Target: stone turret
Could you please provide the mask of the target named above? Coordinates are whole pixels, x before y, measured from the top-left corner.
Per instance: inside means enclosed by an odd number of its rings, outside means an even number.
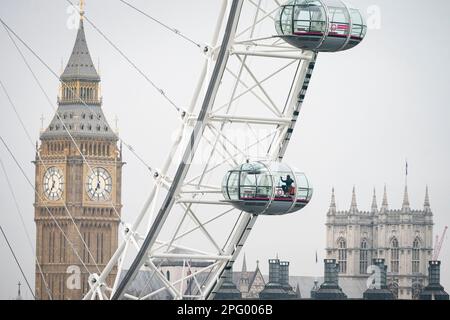
[[[371,214],[375,215],[378,214],[378,208],[377,204],[376,191],[374,187],[373,194],[373,195],[371,207]]]
[[[407,185],[405,185],[404,192],[403,200],[402,205],[402,209],[401,209],[403,213],[408,213],[410,210],[410,205],[408,191]]]
[[[335,191],[333,186],[332,191],[332,192],[330,204],[328,212],[328,215],[332,215],[336,214],[336,208]]]
[[[389,209],[387,197],[387,193],[386,184],[384,187],[382,203],[380,210],[381,213],[386,213]]]
[[[424,203],[424,211],[426,215],[430,215],[432,214],[431,209],[430,203],[429,194],[428,186],[426,186],[425,198]]]
[[[355,186],[354,186],[352,191],[352,195],[351,206],[349,212],[351,214],[357,214],[358,212],[356,197],[356,195]]]

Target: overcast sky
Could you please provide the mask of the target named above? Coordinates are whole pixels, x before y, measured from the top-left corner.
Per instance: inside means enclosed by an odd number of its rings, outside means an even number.
[[[319,253],[319,261],[324,258],[325,234],[324,226],[332,185],[336,190],[338,209],[349,209],[352,187],[356,186],[358,205],[361,210],[369,210],[374,186],[380,203],[382,188],[386,183],[390,208],[400,208],[403,194],[405,158],[409,164],[408,183],[412,208],[419,209],[423,206],[425,186],[429,186],[436,233],[441,233],[445,225],[450,225],[450,174],[449,127],[450,47],[448,39],[450,2],[445,0],[430,0],[424,6],[423,2],[402,0],[354,0],[353,4],[365,13],[374,6],[380,10],[380,28],[369,30],[366,38],[360,46],[347,52],[320,55],[298,125],[285,158],[307,173],[315,188],[313,201],[299,214],[276,218],[259,218],[244,248],[249,269],[254,269],[257,258],[264,273],[268,272],[267,259],[276,256],[291,261],[291,275],[322,275],[322,263],[315,264],[315,251]],[[170,141],[163,140],[161,133],[171,133],[177,125],[175,112],[105,41],[91,26],[86,25],[87,40],[94,62],[100,61],[104,112],[114,128],[114,117],[118,117],[121,136],[149,163],[157,167],[163,164]],[[198,49],[158,26],[115,0],[90,0],[86,6],[87,15],[162,88],[180,105],[187,105],[194,89],[193,82],[199,73],[202,57]],[[55,70],[60,71],[62,60],[67,63],[77,31],[68,27],[70,7],[66,1],[44,0],[39,1],[7,0],[1,2],[0,15]],[[53,116],[53,112],[9,40],[4,30],[0,27],[0,79],[6,86],[33,138],[38,140],[42,114],[45,127]],[[220,0],[173,1],[133,0],[134,4],[203,43],[209,41],[219,6]],[[34,287],[34,260],[3,174],[0,173],[0,223],[9,237],[29,279]],[[126,150],[124,156],[126,163],[123,174],[123,220],[132,221],[143,204],[152,183],[148,171]],[[29,177],[34,181],[34,148],[28,141],[4,94],[0,92],[0,135],[7,141]],[[33,193],[4,148],[0,146],[0,154],[19,199],[20,208],[34,243]],[[1,239],[0,298],[8,299],[16,296],[17,282],[23,280],[3,239]],[[56,100],[58,81],[27,53],[38,76],[50,96]],[[450,244],[447,240],[441,252],[443,285],[450,291]],[[144,182],[136,183],[139,177],[149,177]],[[22,287],[28,299],[30,294]]]

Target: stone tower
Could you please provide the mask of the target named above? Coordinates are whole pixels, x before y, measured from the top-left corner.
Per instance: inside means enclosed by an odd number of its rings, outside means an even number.
[[[432,253],[433,231],[433,216],[430,206],[428,187],[426,189],[423,208],[419,210],[412,209],[410,205],[407,186],[405,186],[401,209],[389,209],[386,187],[384,189],[381,206],[378,210],[377,200],[374,189],[370,211],[363,211],[358,208],[355,187],[353,189],[350,209],[345,211],[337,211],[334,189],[332,190],[331,201],[327,216],[326,228],[327,232],[327,240],[326,255],[327,259],[336,259],[339,266],[339,278],[368,278],[367,270],[373,259],[384,259],[387,266],[387,285],[398,299],[417,299],[420,292],[427,282],[427,265]]]
[[[59,92],[57,112],[48,126],[40,135],[40,144],[37,149],[35,162],[35,183],[37,192],[35,197],[36,253],[42,268],[42,274],[36,265],[36,298],[49,299],[50,294],[53,299],[80,299],[89,288],[87,281],[90,273],[97,273],[104,268],[117,247],[119,226],[121,211],[121,185],[122,163],[121,150],[117,147],[118,138],[106,121],[102,108],[102,99],[100,91],[100,77],[93,64],[87,45],[83,23],[83,9],[81,5],[80,22],[72,54],[60,78],[61,84]]]

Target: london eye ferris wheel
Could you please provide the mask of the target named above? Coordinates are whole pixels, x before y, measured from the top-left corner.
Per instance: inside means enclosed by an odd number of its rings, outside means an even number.
[[[259,216],[293,214],[307,205],[313,194],[311,182],[304,173],[282,161],[296,126],[319,52],[333,52],[347,50],[359,44],[363,40],[367,28],[360,12],[338,0],[290,0],[280,5],[278,1],[244,0],[221,0],[218,17],[211,41],[201,49],[204,61],[191,102],[183,113],[179,129],[165,163],[154,175],[155,184],[135,222],[126,225],[123,231],[123,240],[105,268],[100,274],[92,274],[89,279],[90,289],[83,299],[213,299],[240,252]],[[162,266],[177,265],[180,272],[168,276],[160,272]],[[139,278],[142,283],[137,290],[134,284]],[[246,140],[245,146],[238,140]]]

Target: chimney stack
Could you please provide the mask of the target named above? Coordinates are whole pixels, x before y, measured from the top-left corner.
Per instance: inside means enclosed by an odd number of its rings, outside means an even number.
[[[429,285],[440,285],[440,267],[441,261],[429,261],[429,269],[428,267],[429,273]]]
[[[338,281],[338,275],[339,265],[335,259],[324,259],[324,283],[320,287],[315,293],[313,299],[322,300],[340,300],[347,299],[346,295],[339,286]]]
[[[338,272],[339,264],[335,262],[337,261],[334,259],[325,259],[324,262],[325,266],[324,271],[324,282],[327,283],[332,283],[338,285]]]
[[[280,284],[280,260],[278,259],[269,259],[269,283]]]
[[[290,285],[289,280],[289,267],[290,263],[287,261],[281,261],[280,264],[280,283],[289,296],[294,299],[296,298],[296,294],[293,289]]]
[[[284,286],[289,286],[289,262],[287,261],[281,261],[280,264],[280,283]]]
[[[226,267],[223,272],[222,277],[224,281],[221,287],[217,292],[215,295],[214,299],[217,300],[239,300],[242,298],[241,293],[237,288],[233,281],[233,273],[232,266],[230,267]]]
[[[444,288],[440,283],[440,267],[441,261],[431,260],[433,261],[429,261],[429,265],[428,269],[429,275],[429,280],[428,278],[429,284],[422,291],[419,297],[420,300],[449,300],[449,293],[445,292]]]
[[[259,298],[265,300],[270,300],[289,299],[288,291],[286,291],[281,283],[280,265],[280,261],[277,257],[277,259],[269,259],[269,281],[266,285],[264,289],[259,293]],[[285,266],[283,266],[283,270],[286,271]],[[285,275],[282,276],[285,277]]]
[[[391,300],[395,299],[394,294],[388,289],[387,284],[387,267],[384,259],[377,258],[372,260],[372,265],[375,267],[371,270],[375,275],[375,281],[371,284],[368,283],[368,288],[363,294],[363,298],[367,300]]]

